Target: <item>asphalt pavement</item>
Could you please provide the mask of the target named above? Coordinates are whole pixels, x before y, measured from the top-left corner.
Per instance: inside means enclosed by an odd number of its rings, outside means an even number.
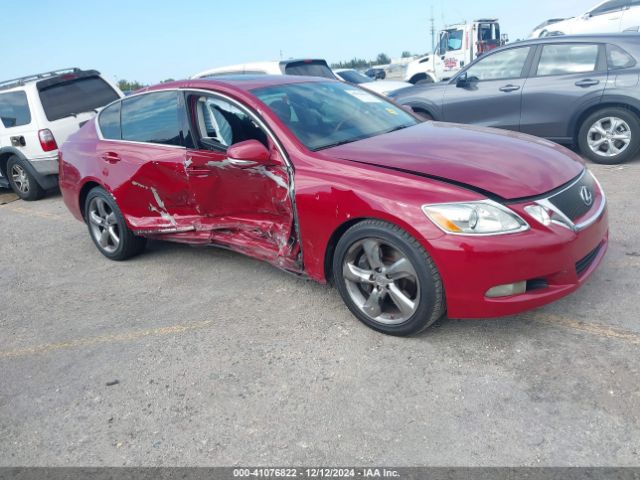
[[[640,464],[640,232],[638,187],[640,159],[621,166],[591,166],[608,194],[611,226],[610,249],[602,265],[583,288],[565,299],[527,314],[492,320],[444,320],[416,338],[394,338],[371,331],[351,316],[334,289],[286,274],[269,265],[225,250],[151,241],[145,254],[122,264],[101,257],[91,241],[85,226],[68,213],[58,193],[34,203],[15,201],[11,193],[0,189],[0,386],[0,466],[89,465],[331,465],[460,466],[481,465],[628,466]]]

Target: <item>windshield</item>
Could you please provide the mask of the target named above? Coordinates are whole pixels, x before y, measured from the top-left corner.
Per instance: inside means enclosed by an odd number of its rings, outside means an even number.
[[[350,83],[356,84],[369,83],[373,81],[373,80],[365,75],[358,72],[354,70],[346,70],[338,72],[338,75],[344,80]]]
[[[80,113],[95,110],[104,106],[119,98],[119,96],[113,88],[100,77],[86,77],[51,85],[40,90],[39,94],[44,111],[48,120],[52,121]]]
[[[393,104],[375,95],[356,87],[338,82],[311,82],[271,86],[253,90],[254,94],[267,105],[305,146],[314,151],[379,135],[417,124],[418,120]]]

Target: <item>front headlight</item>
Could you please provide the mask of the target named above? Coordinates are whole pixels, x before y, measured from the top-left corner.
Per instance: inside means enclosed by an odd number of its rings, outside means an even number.
[[[423,211],[431,221],[446,233],[470,235],[479,234],[497,234],[519,232],[529,228],[526,222],[514,212],[496,202],[487,200],[483,201],[427,205],[422,206]]]

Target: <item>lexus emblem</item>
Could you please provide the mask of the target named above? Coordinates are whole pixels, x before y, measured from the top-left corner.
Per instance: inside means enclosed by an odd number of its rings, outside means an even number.
[[[586,206],[590,206],[593,202],[593,194],[591,190],[586,186],[582,186],[580,190],[580,196]]]

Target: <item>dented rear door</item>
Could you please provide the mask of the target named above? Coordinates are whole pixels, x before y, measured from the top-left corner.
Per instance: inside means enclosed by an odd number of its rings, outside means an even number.
[[[121,108],[121,140],[101,142],[97,154],[103,165],[103,175],[110,177],[107,183],[118,186],[114,191],[118,204],[132,229],[139,233],[152,234],[163,234],[176,232],[193,231],[197,215],[195,207],[190,201],[189,183],[185,165],[187,140],[189,139],[182,94],[177,91],[165,91],[148,93],[124,99]]]

